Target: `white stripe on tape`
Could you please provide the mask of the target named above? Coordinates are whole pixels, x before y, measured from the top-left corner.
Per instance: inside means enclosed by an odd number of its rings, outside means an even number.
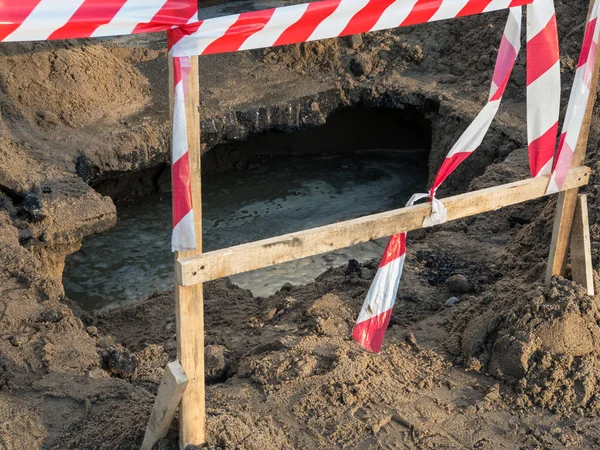
[[[251,36],[243,43],[239,50],[246,50],[258,48],[268,47],[272,46],[286,29],[298,21],[306,11],[309,5],[307,4],[302,4],[284,8],[276,8],[271,18],[264,28]]]
[[[167,0],[128,0],[121,8],[109,23],[99,26],[92,35],[92,37],[113,36],[130,34],[139,23],[148,23],[164,5]]]
[[[194,221],[194,212],[192,208],[180,221],[177,225],[174,226],[172,233],[172,251],[188,251],[196,249],[196,241]]]
[[[183,84],[181,80],[175,87],[174,101],[173,118],[172,156],[172,162],[173,164],[180,159],[183,155],[187,153],[188,149],[187,126],[186,121],[185,100]]]
[[[322,21],[318,25],[307,40],[308,41],[312,41],[337,36],[341,33],[348,24],[354,15],[366,6],[369,2],[369,0],[342,0],[334,12]]]
[[[417,0],[397,0],[386,8],[384,12],[372,28],[371,31],[400,27],[400,25],[408,16],[417,2]]]
[[[357,320],[357,324],[363,322],[381,314],[390,309],[394,306],[406,256],[405,254],[400,257],[379,268],[375,276],[365,301],[363,305]]]
[[[558,93],[560,88],[560,61],[557,61],[548,71],[530,84],[527,88],[528,111],[530,111],[528,118],[533,120],[528,120],[528,131],[529,141],[532,142],[542,136],[553,126],[557,123],[560,106],[560,99],[559,95],[552,95],[553,92]]]
[[[85,0],[63,0],[59,2],[55,0],[42,0],[16,30],[5,39],[7,41],[18,41],[45,40],[56,30],[65,25]],[[2,19],[0,17],[0,24]]]

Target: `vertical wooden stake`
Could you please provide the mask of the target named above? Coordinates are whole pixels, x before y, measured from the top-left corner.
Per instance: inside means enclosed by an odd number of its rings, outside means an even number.
[[[572,273],[573,281],[585,287],[588,295],[594,296],[593,271],[591,253],[591,247],[588,215],[587,196],[583,194],[579,194],[572,229],[570,243],[570,253],[572,268]]]
[[[568,248],[578,195],[578,188],[561,192],[558,196],[557,207],[553,229],[553,233],[545,280],[546,284],[549,285],[553,275],[563,275],[565,267]],[[592,115],[596,97],[597,89],[597,84],[600,67],[600,57],[597,56],[594,68],[590,90],[590,96],[587,104],[578,142],[574,154],[571,167],[579,167],[584,163],[588,140]],[[590,4],[587,18],[589,18],[595,0],[590,0]]]
[[[205,395],[204,372],[204,327],[203,284],[187,287],[181,286],[175,279],[177,348],[178,358],[189,381],[181,402],[180,417],[180,448],[184,449],[187,445],[202,445],[205,441]],[[188,88],[186,92],[186,112],[190,174],[197,246],[197,251],[175,253],[175,266],[178,259],[202,253],[201,163],[199,100],[199,80],[198,57],[192,57]],[[173,109],[174,84],[172,59],[169,55],[169,78],[171,113]]]
[[[188,379],[178,361],[174,361],[168,364],[164,372],[163,377],[147,427],[142,445],[140,450],[151,450],[154,444],[160,439],[164,438],[167,433],[181,399],[188,383]]]

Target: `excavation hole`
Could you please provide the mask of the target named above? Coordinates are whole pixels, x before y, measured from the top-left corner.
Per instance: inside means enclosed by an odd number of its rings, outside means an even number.
[[[427,161],[431,142],[431,129],[428,121],[415,109],[383,109],[355,108],[332,115],[324,126],[292,133],[272,132],[216,147],[203,157],[203,249],[207,251],[402,207],[410,196],[425,189],[428,175]],[[141,300],[154,292],[171,290],[173,282],[173,258],[170,252],[171,198],[168,192],[154,192],[135,201],[117,204],[119,222],[113,229],[85,240],[80,250],[67,258],[63,280],[67,295],[87,310],[106,309]],[[269,295],[286,283],[301,284],[309,282],[328,268],[345,264],[351,258],[364,261],[381,256],[386,240],[380,240],[232,277],[233,282],[261,296]]]

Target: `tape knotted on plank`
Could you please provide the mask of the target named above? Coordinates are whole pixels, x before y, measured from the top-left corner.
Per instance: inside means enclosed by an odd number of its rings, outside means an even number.
[[[430,199],[432,208],[430,216],[426,217],[423,222],[422,227],[425,228],[445,223],[447,220],[447,210],[445,206],[442,201],[433,196],[427,193],[417,193],[412,196],[407,203],[407,207],[413,206],[417,202],[422,199],[426,198]]]

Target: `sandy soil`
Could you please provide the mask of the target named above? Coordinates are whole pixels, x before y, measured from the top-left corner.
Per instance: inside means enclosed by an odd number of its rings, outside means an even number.
[[[287,286],[270,298],[257,298],[223,280],[206,284],[206,331],[208,448],[512,448],[599,448],[600,378],[600,303],[565,278],[555,279],[551,288],[540,285],[550,241],[554,199],[540,200],[410,234],[407,269],[382,355],[366,354],[348,337],[375,270],[375,261],[347,274],[346,267],[326,272],[308,286]],[[117,218],[113,202],[128,194],[146,192],[165,182],[165,164],[169,162],[165,55],[162,35],[137,39],[2,45],[0,57],[0,449],[66,448],[85,449],[139,448],[164,365],[175,356],[174,302],[172,292],[157,293],[139,304],[100,314],[84,313],[64,295],[61,278],[65,255],[78,249],[84,237],[110,228]],[[356,105],[418,108],[432,123],[431,175],[439,166],[446,152],[485,101],[492,66],[506,13],[276,49],[202,58],[202,129],[206,168],[243,165],[248,161],[225,144],[268,130],[288,131],[318,125],[339,108]],[[520,57],[501,112],[480,150],[445,183],[441,196],[528,177],[524,118],[524,57]],[[562,47],[562,66],[565,104],[582,36],[586,7],[583,1],[557,5]],[[596,202],[600,181],[595,173],[588,188],[594,267],[600,269],[600,210]],[[595,170],[600,163],[598,152],[600,117],[595,113],[586,164]],[[177,448],[176,419],[167,438],[157,445],[162,449]],[[444,305],[451,295],[460,300],[455,306]]]

